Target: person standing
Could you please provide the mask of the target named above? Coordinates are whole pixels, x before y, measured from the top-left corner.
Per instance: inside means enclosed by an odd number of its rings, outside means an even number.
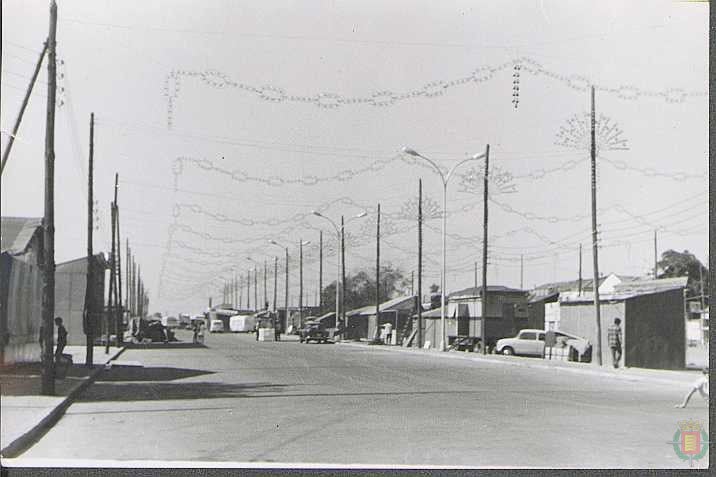
[[[55,360],[58,361],[62,356],[62,352],[67,344],[67,330],[63,325],[63,321],[61,317],[56,317],[54,321],[57,326],[57,344],[55,354]]]
[[[613,365],[615,369],[619,367],[619,362],[622,355],[622,338],[621,319],[618,317],[614,319],[614,323],[608,329],[608,341],[612,356]]]

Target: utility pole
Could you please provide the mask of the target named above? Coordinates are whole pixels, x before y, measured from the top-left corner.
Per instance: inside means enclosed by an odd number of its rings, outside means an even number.
[[[120,255],[121,243],[119,239],[119,222],[118,199],[118,173],[115,173],[114,197],[113,206],[113,229],[112,254],[113,258],[112,262],[114,277],[114,293],[113,326],[116,336],[117,342],[119,345],[121,331],[120,327],[121,319],[121,270]]]
[[[411,296],[413,296],[415,295],[414,290],[414,271],[411,271],[411,289],[410,287],[411,292]]]
[[[116,228],[117,232],[117,269],[118,297],[117,304],[118,308],[117,319],[117,326],[118,330],[117,335],[117,340],[119,345],[123,344],[124,326],[124,301],[123,292],[121,250],[119,208],[115,205],[115,218],[117,222]]]
[[[299,238],[299,299],[298,303],[299,309],[299,327],[302,327],[303,323],[303,240]]]
[[[578,286],[578,294],[581,295],[583,286],[582,271],[582,245],[580,242],[579,247],[579,265]]]
[[[254,305],[255,311],[259,311],[261,309],[258,300],[258,291],[257,286],[258,282],[257,278],[258,274],[258,270],[256,266],[254,266]]]
[[[129,314],[129,301],[130,279],[131,257],[131,252],[128,237],[126,240],[125,265],[125,293],[124,309],[128,314],[131,319],[131,314]]]
[[[0,175],[3,172],[9,157],[15,138],[17,134],[32,92],[38,75],[41,69],[41,65],[44,57],[48,49],[48,44],[46,41],[37,62],[29,85],[24,98],[14,126],[13,127],[12,133],[9,137],[4,151],[3,152],[0,168]]]
[[[288,329],[289,323],[289,263],[289,256],[288,247],[285,247],[285,310],[286,330]]]
[[[251,310],[250,301],[250,269],[248,269],[247,272],[247,310]]]
[[[323,236],[322,229],[319,233],[319,290],[318,299],[319,315],[323,313],[322,293],[323,287]],[[338,325],[338,316],[336,316],[336,328]]]
[[[591,89],[591,180],[592,243],[593,253],[593,279],[594,301],[597,331],[596,350],[599,365],[602,366],[602,341],[599,286],[598,250],[597,221],[597,195],[596,172],[596,134],[595,130],[596,126],[595,107],[595,90],[593,85]]]
[[[476,289],[477,291],[478,283],[478,263],[476,260],[474,263],[474,286]]]
[[[264,298],[264,306],[267,310],[268,309],[268,305],[267,284],[267,264],[265,259],[264,261],[264,269],[263,278]]]
[[[41,394],[46,395],[55,395],[55,365],[53,356],[54,340],[54,326],[53,319],[55,304],[54,218],[54,166],[55,160],[54,141],[56,98],[56,45],[57,5],[53,0],[50,7],[50,18],[48,42],[48,89],[46,118],[44,216],[43,224],[44,244],[44,254],[42,307],[43,335],[42,372]]]
[[[419,179],[418,222],[418,284],[417,303],[418,325],[418,330],[417,334],[418,342],[418,348],[422,349],[423,345],[423,330],[422,307],[422,246],[423,244],[422,229],[423,216],[422,211],[422,179]]]
[[[94,113],[91,112],[90,122],[88,181],[87,222],[87,276],[83,321],[86,338],[86,354],[85,367],[93,368],[94,328],[95,312],[94,267],[93,242],[93,155],[94,143],[93,139],[94,135]]]
[[[657,230],[654,230],[654,270],[653,275],[655,280],[656,279],[658,278],[658,263],[657,234]]]
[[[521,253],[520,260],[520,289],[523,289],[524,283],[524,261],[523,256]]]
[[[275,314],[277,311],[277,285],[278,263],[278,259],[276,255],[274,258],[274,277],[273,298],[273,310]]]
[[[482,265],[482,292],[481,315],[481,330],[482,348],[483,354],[487,354],[486,321],[488,305],[487,272],[488,235],[488,213],[489,159],[489,151],[490,147],[488,143],[486,147],[485,160],[485,168],[483,188],[483,242]]]
[[[377,212],[376,235],[376,303],[376,324],[374,340],[378,338],[379,334],[380,308],[380,214],[381,216],[380,207],[380,203],[378,203]]]
[[[347,331],[347,322],[345,302],[346,290],[346,278],[345,255],[345,224],[344,217],[342,214],[341,219],[341,232],[340,241],[341,253],[340,257],[341,269],[340,298],[339,309],[344,326]]]
[[[703,271],[703,267],[700,261],[696,260],[698,261],[699,270],[700,288],[700,301],[701,308],[700,310],[702,314],[705,310],[705,303],[704,288]]]
[[[115,217],[115,211],[114,202],[110,203],[111,211],[111,239],[110,264],[110,279],[107,311],[105,314],[106,318],[105,343],[105,354],[109,354],[111,329],[113,328],[111,325],[114,312],[116,294],[115,293],[116,277],[115,272],[116,268],[115,253],[115,244],[116,232],[115,228],[116,224]]]
[[[137,264],[133,255],[132,260],[132,291],[131,295],[132,303],[132,315],[137,318],[138,312],[137,287]]]

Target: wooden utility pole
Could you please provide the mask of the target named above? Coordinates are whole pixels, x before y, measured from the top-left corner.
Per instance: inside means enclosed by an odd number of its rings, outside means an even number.
[[[288,246],[285,249],[285,310],[286,330],[288,329],[289,323],[289,263],[289,257]]]
[[[278,259],[276,255],[274,258],[274,276],[273,297],[273,310],[275,314],[277,311],[277,285],[278,263]]]
[[[251,309],[250,304],[251,303],[250,298],[250,269],[248,269],[247,272],[247,310],[249,310]]]
[[[418,274],[417,303],[418,325],[417,338],[418,348],[423,348],[423,330],[422,307],[422,250],[423,246],[422,227],[423,218],[422,209],[422,179],[419,179],[418,222]]]
[[[303,327],[303,240],[299,238],[299,296],[298,300],[299,314],[299,327]]]
[[[319,233],[319,289],[318,300],[319,314],[323,313],[322,293],[323,287],[323,236],[322,229]],[[338,326],[338,318],[336,315],[336,326]]]
[[[114,214],[113,218],[114,222],[113,232],[115,235],[113,242],[113,270],[115,275],[114,290],[114,302],[113,325],[118,345],[121,341],[120,334],[122,334],[121,325],[122,303],[122,299],[121,264],[121,243],[119,233],[118,188],[119,190],[118,177],[118,173],[115,173],[114,197],[113,206]]]
[[[132,258],[132,278],[131,282],[132,288],[131,297],[132,305],[132,314],[134,317],[138,316],[138,310],[137,291],[136,287],[137,283],[137,266],[134,255]]]
[[[37,62],[29,85],[25,95],[19,112],[11,134],[8,139],[5,149],[3,152],[0,167],[0,175],[3,172],[9,157],[13,145],[24,115],[25,110],[29,102],[36,80],[41,69],[43,59],[48,49],[48,44],[46,41]]]
[[[110,342],[110,336],[111,334],[115,303],[116,295],[116,277],[115,272],[116,268],[115,241],[116,236],[115,225],[115,211],[114,202],[110,204],[111,210],[111,247],[109,263],[110,261],[110,275],[109,292],[107,309],[105,314],[106,318],[105,341],[105,354],[109,354]]]
[[[131,319],[131,313],[129,313],[129,307],[130,285],[131,263],[131,251],[128,238],[126,240],[125,263],[125,292],[124,309],[128,314]]]
[[[474,263],[474,286],[477,290],[478,284],[478,263],[476,260]]]
[[[264,261],[264,271],[263,275],[264,307],[266,309],[268,309],[268,305],[267,284],[267,264],[265,259]]]
[[[91,113],[90,120],[89,154],[88,175],[87,226],[87,260],[86,287],[83,320],[84,330],[86,337],[86,352],[85,367],[93,368],[93,361],[95,314],[96,306],[95,307],[94,272],[93,235],[93,172],[94,166],[93,161],[94,139],[94,113]]]
[[[482,271],[482,292],[481,315],[481,330],[482,348],[483,354],[487,354],[486,320],[488,305],[487,274],[488,235],[488,213],[489,159],[489,151],[490,147],[488,143],[486,148],[485,159],[485,169],[483,187],[483,236]]]
[[[658,259],[657,238],[657,230],[654,230],[654,270],[653,275],[654,279],[658,279]]]
[[[578,294],[581,295],[583,287],[582,268],[582,245],[580,242],[579,247],[579,260],[578,281]]]
[[[376,324],[374,340],[378,338],[379,334],[380,318],[380,214],[380,203],[378,203],[377,211],[376,234],[376,294],[375,298],[376,312]]]
[[[596,348],[596,352],[599,366],[602,366],[602,341],[599,286],[598,249],[597,214],[597,195],[596,172],[596,127],[595,104],[595,90],[593,85],[591,91],[591,146],[590,150],[591,154],[591,200],[593,264],[593,279],[594,301],[597,331]]]
[[[118,346],[123,344],[124,325],[123,320],[124,313],[123,304],[122,268],[121,265],[121,243],[119,209],[116,198],[115,200],[115,215],[117,239],[117,282],[118,296],[117,305],[117,340]],[[118,183],[116,181],[115,190],[115,197],[118,189]],[[116,180],[118,180],[118,174]]]
[[[339,310],[344,327],[347,329],[347,323],[345,301],[346,289],[345,244],[345,226],[344,217],[342,214],[341,219],[341,230],[340,228],[341,236],[340,245],[341,249],[340,253],[341,271],[340,298]]]
[[[257,278],[258,276],[258,270],[255,264],[254,269],[254,303],[255,311],[259,311],[261,309],[258,300],[258,290],[257,286],[258,282]]]
[[[522,254],[521,253],[520,260],[520,289],[522,290],[524,286],[524,258]]]
[[[46,395],[55,395],[55,365],[53,356],[54,340],[54,326],[53,319],[55,304],[54,209],[54,170],[55,156],[54,145],[56,94],[56,45],[57,5],[53,0],[50,7],[50,18],[48,42],[48,88],[46,119],[44,212],[43,229],[43,242],[44,248],[42,310],[43,332],[42,371],[41,394]]]

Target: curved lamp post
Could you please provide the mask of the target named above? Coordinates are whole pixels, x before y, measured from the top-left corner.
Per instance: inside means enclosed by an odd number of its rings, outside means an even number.
[[[443,184],[443,199],[442,222],[442,259],[441,282],[441,330],[440,351],[447,351],[446,340],[446,326],[445,315],[446,311],[445,307],[446,291],[446,219],[447,211],[446,207],[448,183],[454,172],[459,166],[467,162],[484,159],[487,153],[476,154],[456,164],[445,174],[434,161],[422,155],[413,149],[408,147],[402,147],[402,153],[410,155],[425,160],[431,165],[440,176]]]

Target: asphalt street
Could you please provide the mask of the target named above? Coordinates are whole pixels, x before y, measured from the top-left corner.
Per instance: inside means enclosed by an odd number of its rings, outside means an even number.
[[[688,389],[663,383],[633,382],[585,374],[578,374],[389,351],[380,348],[291,342],[255,342],[252,335],[214,334],[207,336],[206,347],[153,347],[127,350],[119,359],[129,366],[115,366],[100,377],[49,432],[20,458],[221,461],[246,462],[559,467],[651,467],[688,468],[688,462],[679,459],[670,443],[681,419],[693,418],[708,426],[708,403],[696,395],[687,409],[673,409]],[[695,464],[700,467],[708,465],[708,456]]]

